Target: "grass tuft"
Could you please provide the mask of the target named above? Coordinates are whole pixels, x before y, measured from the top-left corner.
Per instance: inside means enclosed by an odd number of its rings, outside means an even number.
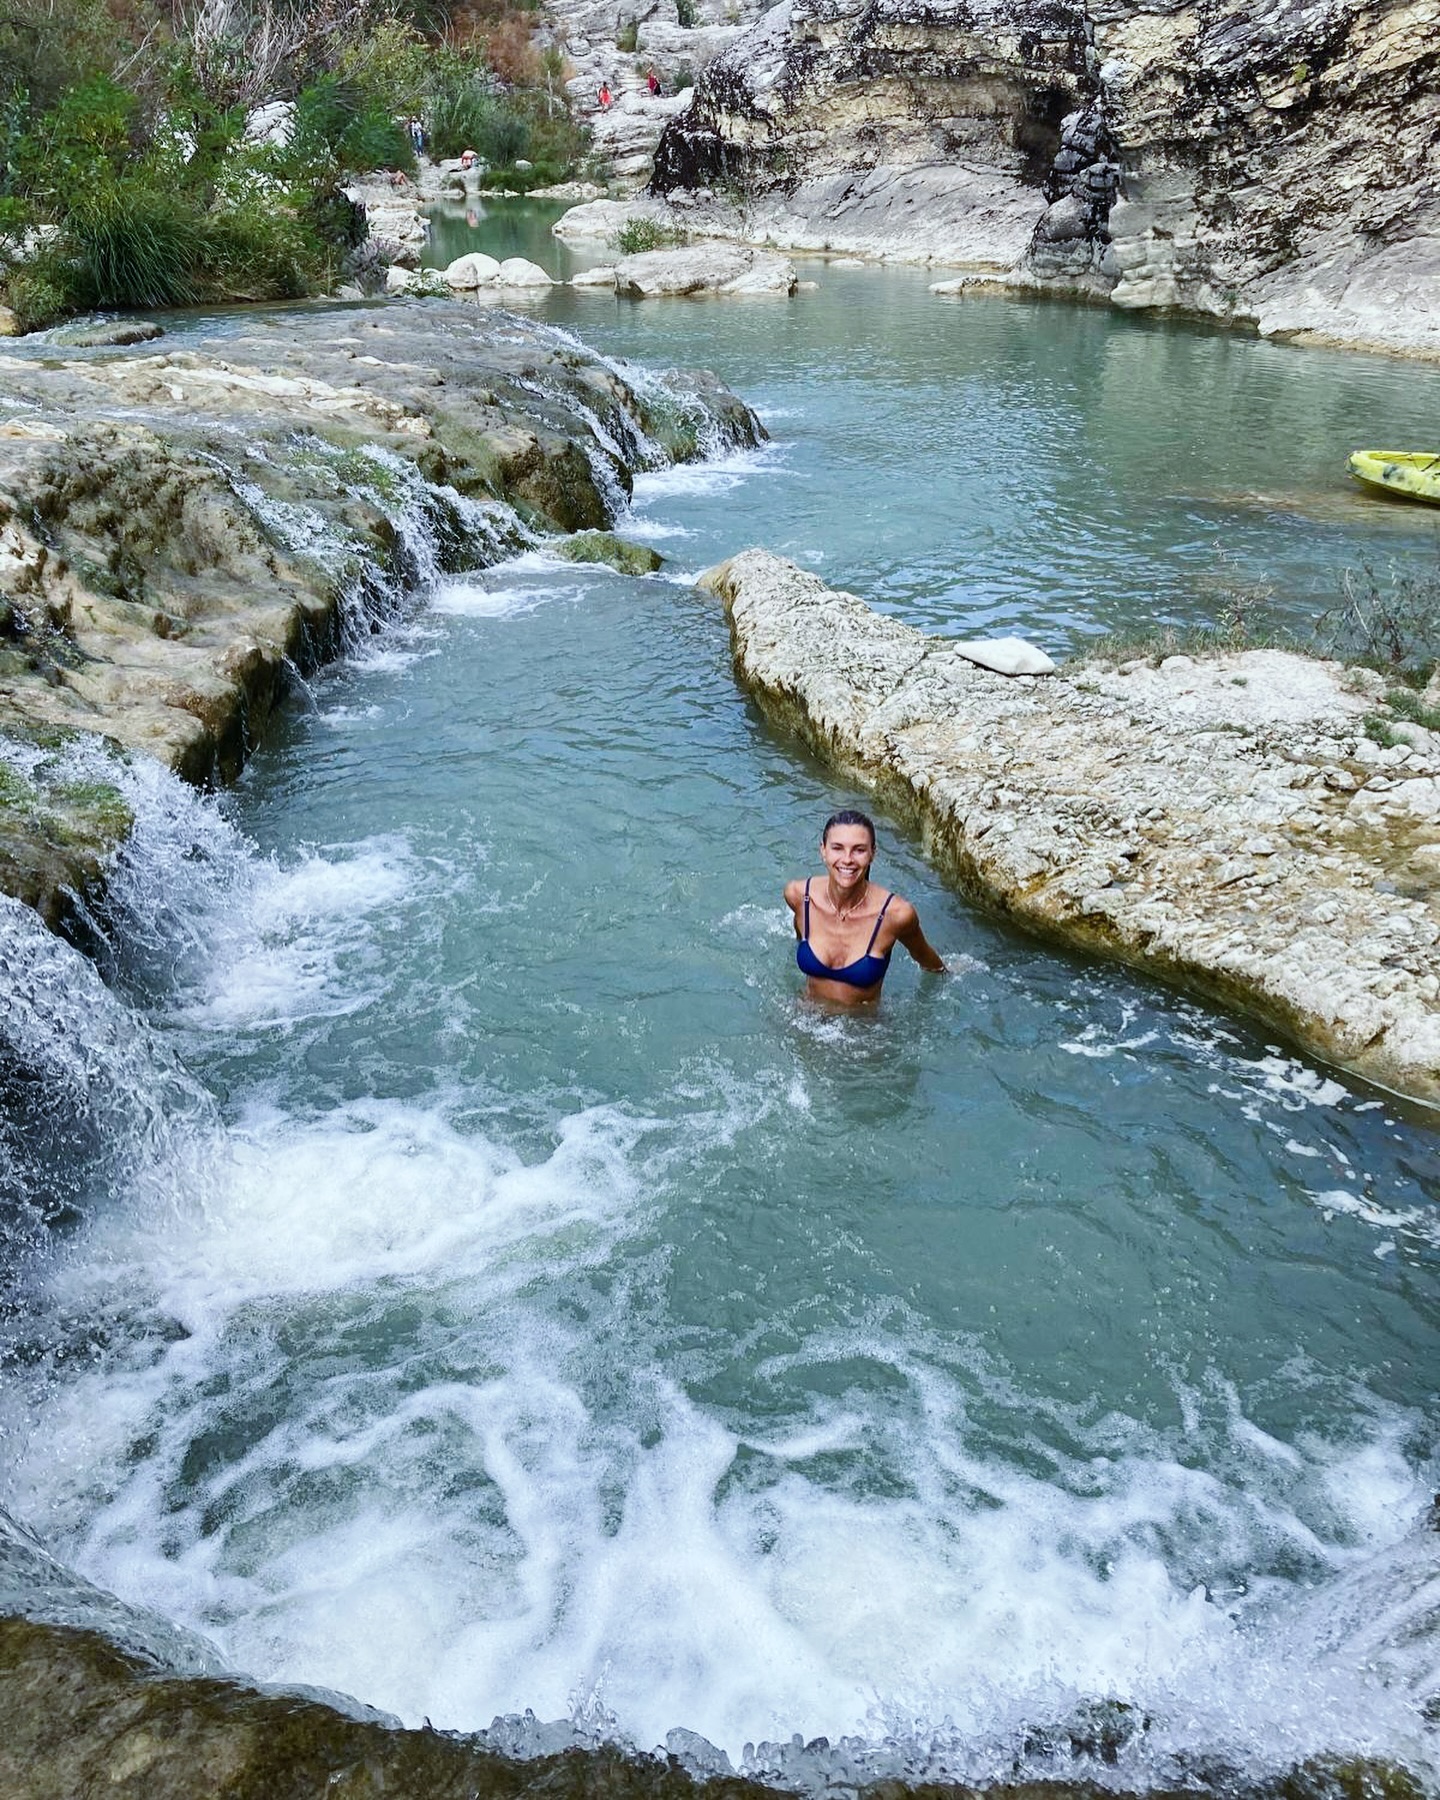
[[[689,242],[689,235],[682,228],[642,217],[628,220],[611,236],[610,243],[622,255],[634,255],[665,248],[679,247]]]

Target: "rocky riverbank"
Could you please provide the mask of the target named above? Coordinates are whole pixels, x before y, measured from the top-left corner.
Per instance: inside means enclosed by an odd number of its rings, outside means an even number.
[[[1249,1013],[1325,1060],[1416,1101],[1440,1105],[1440,758],[1429,735],[1384,749],[1366,732],[1383,684],[1373,674],[1270,649],[1211,657],[1071,665],[1047,676],[1011,678],[978,667],[946,640],[928,637],[773,555],[755,549],[708,571],[701,584],[725,604],[739,679],[781,725],[919,822],[931,854],[966,891],[1030,930],[1125,962]]]
[[[118,795],[53,753],[73,733],[98,733],[126,752],[146,752],[196,784],[233,778],[296,673],[365,638],[446,568],[490,563],[542,535],[609,528],[638,469],[763,435],[751,412],[708,375],[633,376],[529,321],[445,301],[342,311],[326,306],[251,315],[184,340],[80,353],[48,345],[0,357],[0,739],[12,745],[0,768],[0,888],[34,905],[51,924],[63,926],[130,824]]]
[[[951,265],[975,283],[1075,294],[1132,309],[1191,311],[1290,339],[1440,356],[1440,0],[1176,6],[1137,0],[946,0],[918,7],[905,0],[796,0],[774,8],[702,69],[691,104],[665,124],[651,189],[667,217],[697,232],[801,249]]]
[[[0,1787],[9,1800],[66,1800],[102,1792],[119,1800],[311,1800],[320,1793],[343,1800],[622,1800],[784,1800],[784,1791],[734,1774],[691,1775],[675,1756],[638,1756],[609,1745],[516,1756],[489,1744],[486,1733],[467,1737],[428,1728],[409,1730],[360,1706],[346,1713],[315,1695],[293,1691],[261,1691],[235,1680],[170,1674],[93,1632],[9,1618],[0,1620]],[[1225,1796],[1227,1800],[1421,1800],[1421,1785],[1403,1769],[1378,1763],[1311,1763],[1259,1784],[1213,1769],[1183,1790],[1189,1796]],[[983,1790],[993,1800],[1139,1800],[1139,1796],[1078,1771],[1066,1777],[1002,1783]],[[1110,1763],[1126,1729],[1124,1708],[1055,1729],[1056,1750],[1075,1763]],[[978,1800],[978,1790],[954,1784],[915,1785],[897,1781],[834,1790],[880,1800]],[[529,1722],[537,1733],[568,1733]],[[724,1768],[729,1761],[696,1739]],[[1155,1790],[1145,1800],[1170,1800]]]

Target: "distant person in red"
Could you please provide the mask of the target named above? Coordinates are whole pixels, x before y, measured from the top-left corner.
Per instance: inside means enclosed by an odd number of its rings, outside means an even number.
[[[467,149],[462,152],[459,160],[462,170],[468,170],[474,167],[479,160],[478,153],[471,149]]]
[[[652,66],[647,73],[646,82],[651,98],[659,97],[661,90],[661,83],[655,70]]]
[[[610,110],[613,99],[608,83],[602,81],[598,93],[598,103],[601,110]]]

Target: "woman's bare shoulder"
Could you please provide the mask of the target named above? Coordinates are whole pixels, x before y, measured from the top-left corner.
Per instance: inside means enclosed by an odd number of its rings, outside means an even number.
[[[803,898],[805,883],[803,878],[795,878],[786,883],[783,892],[785,902],[793,909],[799,906]]]

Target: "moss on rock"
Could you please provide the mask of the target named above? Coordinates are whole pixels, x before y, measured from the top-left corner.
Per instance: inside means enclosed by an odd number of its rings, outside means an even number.
[[[651,548],[625,539],[611,532],[592,530],[577,533],[553,546],[557,554],[572,562],[602,564],[626,575],[642,575],[655,572],[663,566],[663,558]]]
[[[243,1682],[166,1673],[90,1631],[9,1617],[0,1621],[0,1790],[8,1800],[68,1800],[102,1793],[112,1800],[373,1800],[787,1800],[775,1789],[736,1775],[696,1779],[673,1758],[627,1754],[612,1745],[520,1760],[489,1749],[479,1740],[428,1728],[407,1730],[375,1717],[356,1717],[305,1693],[259,1691]],[[1226,1800],[1423,1800],[1424,1786],[1405,1769],[1375,1760],[1320,1760],[1260,1781],[1224,1769],[1175,1789],[1150,1789],[1145,1800],[1224,1796]],[[989,1800],[1139,1800],[1133,1791],[1082,1778],[1000,1782],[983,1790]],[[978,1800],[977,1790],[956,1784],[913,1784],[891,1779],[861,1790],[860,1800]]]
[[[118,788],[100,779],[67,779],[58,762],[49,758],[28,769],[0,760],[0,889],[32,906],[52,929],[65,930],[73,926],[78,897],[94,886],[133,826],[133,814]]]

